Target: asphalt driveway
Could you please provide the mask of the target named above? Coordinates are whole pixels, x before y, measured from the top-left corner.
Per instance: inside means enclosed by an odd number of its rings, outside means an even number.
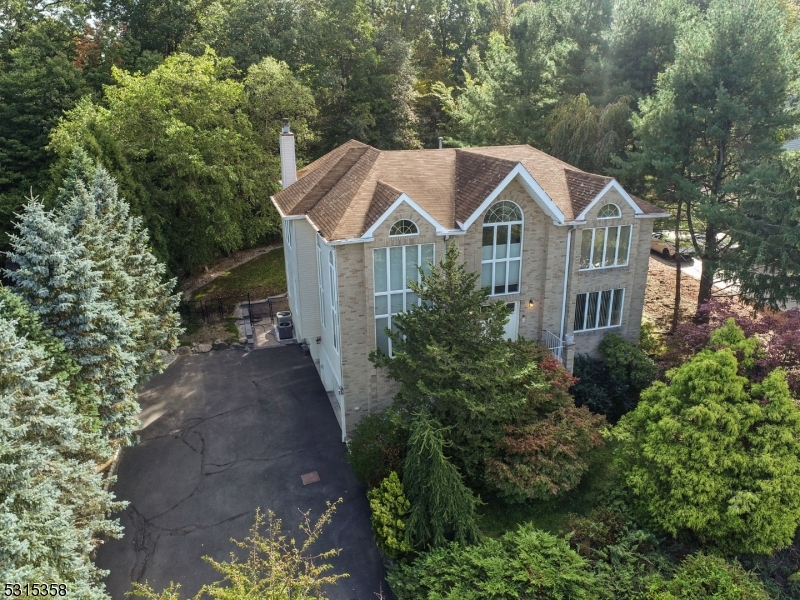
[[[113,600],[123,600],[133,581],[148,582],[159,591],[173,581],[181,584],[186,599],[203,585],[222,577],[200,558],[206,554],[221,562],[235,549],[229,538],[242,540],[248,533],[257,507],[273,510],[291,536],[299,536],[300,508],[319,517],[327,501],[344,499],[315,549],[342,548],[341,556],[332,559],[336,573],[348,572],[350,576],[327,592],[333,600],[373,600],[380,589],[386,590],[379,554],[372,537],[368,505],[362,488],[343,459],[345,450],[336,418],[310,358],[297,345],[249,352],[230,350],[182,357],[164,373],[153,379],[140,396],[143,426],[140,445],[124,449],[114,490],[117,498],[131,502],[120,518],[125,530],[124,538],[107,542],[98,552],[98,566],[111,571],[105,582]],[[300,475],[317,470],[321,481],[304,486]]]

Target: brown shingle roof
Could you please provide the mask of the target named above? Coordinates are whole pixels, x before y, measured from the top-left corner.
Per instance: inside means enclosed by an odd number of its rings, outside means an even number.
[[[565,169],[564,171],[572,205],[572,209],[574,213],[573,218],[579,215],[606,186],[613,178],[596,175],[570,169]]]
[[[274,196],[273,200],[284,215],[307,215],[327,240],[337,240],[359,237],[371,227],[402,193],[406,194],[444,227],[455,229],[469,218],[519,163],[525,168],[569,221],[579,215],[612,178],[586,173],[527,145],[456,149],[398,151],[382,151],[352,140],[300,170],[298,181]],[[663,210],[638,199],[634,199],[646,214],[661,214]]]

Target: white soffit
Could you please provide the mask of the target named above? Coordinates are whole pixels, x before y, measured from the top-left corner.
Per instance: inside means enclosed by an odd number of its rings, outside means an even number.
[[[420,206],[410,197],[406,193],[402,193],[393,203],[362,236],[363,241],[373,237],[375,232],[402,203],[406,203],[416,212],[433,226],[438,234],[452,233],[452,231],[443,226],[437,221],[426,211]]]
[[[518,163],[517,165],[482,203],[463,225],[464,230],[470,227],[497,197],[502,193],[512,180],[517,179],[531,197],[553,220],[556,225],[564,225],[565,216],[549,196],[522,164]]]

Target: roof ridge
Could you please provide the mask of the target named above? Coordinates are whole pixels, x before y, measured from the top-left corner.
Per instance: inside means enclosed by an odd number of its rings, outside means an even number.
[[[315,203],[307,212],[314,222],[329,235],[334,233],[349,206],[381,152],[373,147],[366,145],[362,148],[355,148],[348,151],[350,158],[345,164],[346,170],[326,192]],[[358,150],[358,156],[356,160],[352,159]],[[316,210],[322,205],[325,210]]]
[[[402,191],[387,183],[379,179],[376,182],[376,186],[371,199],[369,207],[365,216],[361,231],[362,236],[368,230],[403,193]]]

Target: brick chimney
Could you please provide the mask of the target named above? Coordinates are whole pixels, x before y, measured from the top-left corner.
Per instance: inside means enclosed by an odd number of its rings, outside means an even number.
[[[281,176],[281,182],[284,189],[293,183],[297,181],[296,159],[295,152],[295,135],[290,131],[289,118],[283,118],[283,128],[280,137]]]

